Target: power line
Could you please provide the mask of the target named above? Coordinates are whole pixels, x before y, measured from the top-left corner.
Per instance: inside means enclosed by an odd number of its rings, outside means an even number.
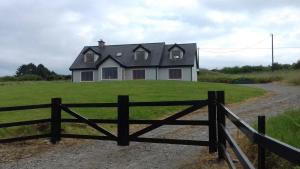
[[[264,47],[250,48],[235,48],[227,47],[229,48],[225,47],[223,48],[221,47],[209,47],[205,48],[199,48],[202,49],[215,49],[219,50],[220,48],[220,50],[233,49],[270,49],[272,48]],[[278,49],[291,48],[300,48],[300,47],[274,47],[274,49]]]
[[[214,53],[230,53],[239,52],[245,50],[269,50],[273,48],[200,48],[199,52]],[[279,50],[286,49],[300,49],[300,47],[274,47],[273,49]],[[218,51],[208,51],[210,50],[220,50]],[[236,50],[233,50],[234,49]]]

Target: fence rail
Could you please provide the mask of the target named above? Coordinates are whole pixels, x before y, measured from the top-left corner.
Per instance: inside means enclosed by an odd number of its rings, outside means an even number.
[[[209,147],[209,152],[218,152],[219,159],[225,159],[229,167],[233,169],[236,168],[235,164],[227,150],[227,144],[231,147],[243,167],[249,169],[255,168],[254,166],[245,154],[240,148],[235,139],[231,136],[229,131],[226,127],[226,119],[229,119],[237,128],[243,132],[252,143],[258,145],[258,169],[265,169],[265,150],[272,152],[293,163],[300,165],[300,150],[296,148],[281,142],[275,139],[265,135],[265,116],[259,116],[258,121],[258,132],[225,106],[225,96],[223,91],[209,91],[207,100],[164,101],[146,102],[130,102],[128,96],[118,96],[118,103],[62,103],[61,98],[53,98],[50,104],[29,105],[9,107],[0,107],[0,113],[10,111],[28,110],[35,109],[51,108],[51,117],[44,119],[5,123],[0,123],[0,129],[18,126],[42,124],[49,123],[51,127],[50,133],[28,136],[0,139],[0,143],[8,143],[27,140],[43,138],[50,138],[50,141],[54,144],[58,142],[63,138],[91,139],[116,141],[121,146],[128,146],[131,141],[137,142],[160,143],[190,145],[201,146],[205,146]],[[209,135],[207,140],[192,140],[178,139],[156,138],[150,138],[142,137],[142,135],[164,125],[183,125],[208,126]],[[190,106],[164,119],[158,120],[129,119],[130,113],[129,107],[144,107],[146,106]],[[117,119],[89,119],[70,109],[73,108],[118,108]],[[61,133],[61,123],[84,123],[99,131],[104,136]],[[180,118],[208,105],[208,120],[181,120]],[[98,125],[104,123],[117,125],[117,135],[113,134]],[[129,127],[132,124],[148,124],[149,126],[130,134]],[[75,118],[75,119],[62,118],[62,110]]]
[[[258,169],[265,169],[265,150],[274,153],[283,158],[297,165],[300,165],[300,149],[291,146],[287,144],[275,139],[265,135],[265,116],[258,116],[258,127],[259,131],[257,131],[236,115],[227,108],[224,104],[224,102],[218,102],[219,107],[219,111],[222,112],[221,118],[225,118],[225,116],[240,130],[244,133],[251,142],[258,145]],[[228,142],[243,167],[249,169],[253,169],[255,168],[248,158],[244,153],[239,147],[235,140],[230,134],[230,133],[226,127],[225,123],[219,121],[217,125],[220,130],[220,134],[219,143],[220,144],[219,157],[221,159],[225,159],[230,167],[231,168],[235,168],[234,164],[229,154],[226,149],[226,142]]]

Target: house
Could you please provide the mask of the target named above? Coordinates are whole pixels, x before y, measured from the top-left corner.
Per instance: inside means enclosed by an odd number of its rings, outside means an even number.
[[[72,72],[72,82],[84,82],[108,80],[133,80],[137,79],[152,80],[174,80],[193,81],[197,81],[197,71],[198,67],[197,52],[197,48],[196,43],[174,44],[165,44],[164,42],[156,43],[129,44],[115,45],[106,45],[104,41],[98,41],[98,46],[85,46],[73,63],[70,68]]]

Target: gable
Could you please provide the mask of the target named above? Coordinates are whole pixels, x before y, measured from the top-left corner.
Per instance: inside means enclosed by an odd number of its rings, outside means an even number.
[[[122,67],[120,64],[111,58],[106,59],[104,62],[103,62],[100,64],[98,68],[103,67]]]

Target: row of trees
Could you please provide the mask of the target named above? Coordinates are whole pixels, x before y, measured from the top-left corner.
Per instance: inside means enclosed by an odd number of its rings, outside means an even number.
[[[16,77],[29,76],[36,78],[34,79],[49,80],[65,80],[70,79],[70,75],[60,75],[58,74],[53,71],[51,71],[42,64],[39,64],[37,67],[35,64],[31,63],[27,64],[24,64],[19,67],[16,72]]]
[[[261,72],[275,70],[287,70],[296,69],[300,69],[300,61],[299,59],[296,63],[290,64],[283,64],[275,63],[274,62],[273,67],[269,66],[250,66],[248,65],[240,67],[237,66],[233,67],[225,67],[221,69],[216,69],[212,70],[215,71],[225,73],[233,74],[244,73]]]
[[[53,71],[51,71],[43,65],[42,64],[36,65],[32,63],[28,63],[30,64],[24,64],[17,68],[16,75],[14,76],[8,76],[2,77],[1,76],[0,81],[24,81],[28,80],[32,81],[45,80],[51,81],[49,80],[67,80],[71,79],[71,76],[69,75],[60,75],[56,73]]]

